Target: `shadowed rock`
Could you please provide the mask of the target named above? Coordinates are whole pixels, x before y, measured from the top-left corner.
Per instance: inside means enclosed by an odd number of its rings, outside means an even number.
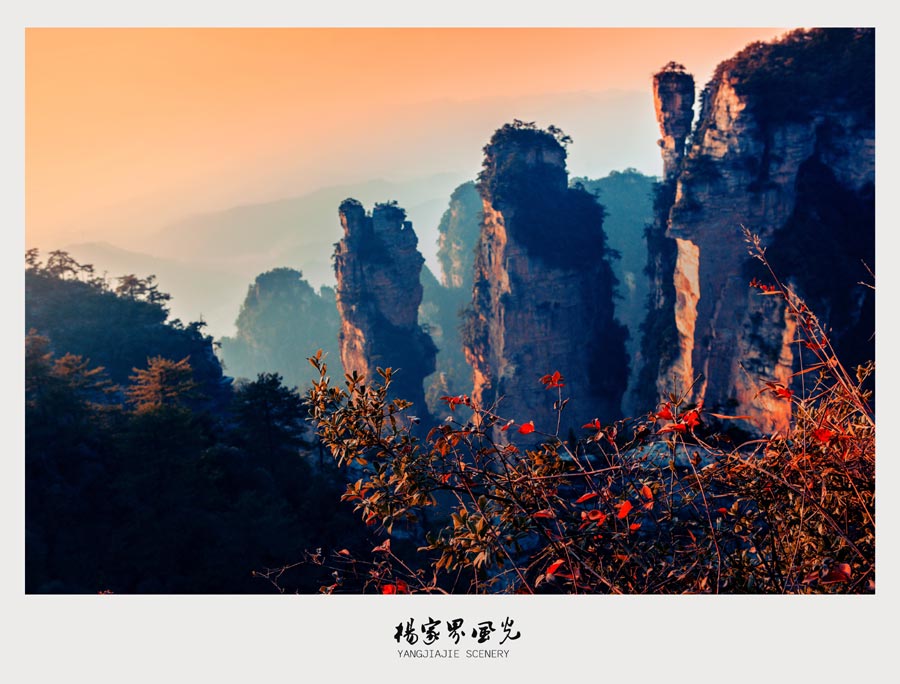
[[[567,187],[566,151],[561,141],[568,141],[558,129],[541,130],[520,122],[499,128],[488,145],[479,184],[484,214],[475,260],[473,299],[464,330],[465,353],[474,371],[473,398],[485,407],[500,401],[498,412],[521,423],[533,420],[538,432],[555,434],[558,420],[553,405],[557,390],[546,390],[539,378],[558,370],[564,378],[563,396],[572,398],[558,430],[561,438],[580,433],[580,425],[596,416],[606,422],[620,415],[620,403],[629,373],[624,346],[625,330],[614,318],[613,294],[615,285],[603,230],[603,209],[586,190]],[[497,431],[498,440],[508,434]]]
[[[420,275],[424,260],[417,248],[417,239],[411,223],[405,220],[405,211],[394,203],[376,204],[370,216],[358,201],[348,198],[340,206],[340,218],[345,237],[335,246],[334,265],[337,283],[336,300],[341,319],[339,339],[341,358],[346,373],[357,371],[371,381],[378,380],[376,368],[394,368],[390,395],[414,402],[412,413],[422,418],[427,416],[422,379],[434,371],[436,349],[429,335],[418,325],[418,311],[422,298]]]

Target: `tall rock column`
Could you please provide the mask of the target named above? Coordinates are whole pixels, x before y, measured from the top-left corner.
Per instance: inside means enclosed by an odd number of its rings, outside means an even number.
[[[347,199],[340,206],[339,214],[345,237],[335,246],[334,265],[337,283],[336,301],[341,320],[339,339],[341,358],[346,373],[357,371],[368,379],[377,379],[376,367],[394,368],[390,395],[412,401],[414,415],[427,416],[423,386],[423,379],[434,371],[436,349],[429,335],[418,324],[418,311],[423,292],[420,277],[424,260],[417,248],[417,238],[411,223],[405,220],[405,211],[392,203],[376,204],[370,216],[356,199]]]
[[[771,392],[759,392],[763,380],[789,385],[799,367],[796,325],[778,297],[762,297],[747,285],[751,277],[769,278],[748,255],[741,229],[743,225],[760,236],[778,276],[797,290],[820,316],[839,352],[875,354],[869,339],[874,327],[874,295],[858,283],[868,278],[864,264],[874,264],[874,31],[847,29],[796,31],[777,43],[753,45],[719,66],[704,92],[703,110],[679,175],[667,234],[678,246],[673,278],[678,339],[672,364],[661,372],[660,383],[720,412],[749,416],[748,428],[766,433],[788,427],[792,405]]]
[[[654,105],[661,136],[658,141],[663,161],[663,179],[657,186],[654,201],[654,219],[647,229],[647,271],[650,283],[650,294],[642,336],[637,382],[626,400],[626,409],[629,414],[635,415],[653,408],[659,399],[669,391],[667,372],[674,359],[678,342],[678,334],[675,314],[676,289],[673,285],[673,273],[678,253],[676,241],[668,236],[669,214],[674,202],[676,182],[682,168],[686,139],[691,130],[695,85],[693,77],[679,64],[672,61],[653,76]]]
[[[473,263],[473,247],[478,238],[482,216],[482,203],[474,182],[469,181],[457,187],[451,195],[449,206],[442,217],[438,229],[438,250],[437,257],[441,267],[441,283],[445,288],[467,292],[467,297],[471,294]]]
[[[662,152],[664,171],[664,180],[671,180],[677,175],[681,168],[686,139],[690,132],[694,114],[693,109],[695,85],[693,76],[685,72],[683,66],[671,61],[653,77],[653,86],[654,106],[662,137],[658,142]]]
[[[537,431],[554,434],[558,419],[553,405],[557,390],[547,391],[539,378],[558,370],[564,377],[563,395],[572,399],[563,413],[558,435],[565,440],[572,431],[579,436],[581,424],[596,417],[605,422],[619,417],[621,399],[629,375],[624,343],[626,331],[614,318],[613,294],[615,285],[602,226],[603,210],[590,193],[567,186],[565,138],[558,129],[541,130],[517,121],[498,130],[488,145],[479,184],[484,213],[474,266],[473,302],[464,327],[465,352],[474,374],[473,398],[483,406],[497,405],[498,412],[521,423],[533,420]],[[496,426],[495,439],[505,438]]]

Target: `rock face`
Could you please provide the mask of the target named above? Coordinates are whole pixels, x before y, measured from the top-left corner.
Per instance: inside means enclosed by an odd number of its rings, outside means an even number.
[[[548,392],[540,382],[541,376],[558,371],[564,376],[563,395],[572,399],[562,416],[559,434],[563,439],[593,417],[607,422],[619,416],[621,399],[629,373],[624,344],[625,330],[614,318],[613,294],[616,282],[608,262],[602,209],[584,189],[567,188],[566,152],[559,139],[566,140],[556,128],[543,131],[517,121],[498,130],[489,142],[479,184],[484,214],[475,260],[472,304],[463,333],[466,354],[474,375],[473,399],[488,408],[499,400],[498,412],[521,423],[533,420],[538,432],[556,432],[555,389]],[[506,435],[495,428],[498,441]]]
[[[417,238],[410,222],[405,220],[405,211],[393,203],[377,204],[369,216],[359,201],[347,199],[340,206],[340,218],[345,237],[335,246],[334,265],[337,283],[336,301],[341,320],[339,339],[340,353],[345,372],[357,371],[368,379],[377,379],[376,367],[394,368],[391,395],[414,402],[412,412],[420,417],[427,416],[422,379],[434,371],[436,349],[430,337],[418,324],[418,311],[422,298],[420,275],[424,260],[417,248]]]
[[[693,109],[695,85],[693,77],[684,71],[684,67],[672,61],[653,77],[653,86],[654,106],[662,137],[658,142],[662,152],[664,171],[664,180],[670,180],[679,172],[684,153],[685,141],[690,132],[694,114]]]
[[[778,297],[763,297],[747,285],[751,277],[772,280],[748,255],[741,229],[742,225],[760,236],[778,276],[795,288],[833,332],[832,340],[845,363],[874,357],[874,346],[867,341],[874,330],[874,294],[856,283],[870,280],[861,260],[874,269],[874,31],[827,29],[794,32],[775,44],[754,44],[720,66],[703,93],[701,116],[680,170],[666,138],[662,149],[667,169],[677,180],[666,237],[675,240],[674,287],[674,317],[677,333],[671,361],[663,364],[657,381],[660,393],[674,391],[720,412],[750,416],[747,428],[764,432],[785,429],[790,418],[790,404],[768,392],[757,394],[762,380],[789,384],[800,363],[795,327]],[[669,130],[668,122],[681,118],[680,111],[667,112],[666,101],[677,103],[679,98],[657,96],[661,129]]]
[[[471,292],[473,273],[473,246],[477,242],[482,218],[482,203],[474,182],[470,181],[457,187],[451,195],[449,206],[443,215],[438,228],[439,235],[437,256],[441,266],[441,284],[446,288],[464,290],[468,299]]]

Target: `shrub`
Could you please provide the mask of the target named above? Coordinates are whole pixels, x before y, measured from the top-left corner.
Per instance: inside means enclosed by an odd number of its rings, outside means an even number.
[[[817,359],[794,376],[800,391],[760,378],[760,391],[792,404],[794,418],[790,431],[732,445],[715,431],[734,416],[716,415],[673,395],[646,415],[603,426],[596,418],[584,423],[582,436],[559,435],[554,426],[536,425],[527,416],[501,417],[498,406],[481,406],[465,395],[442,397],[450,416],[422,437],[415,418],[405,415],[409,402],[387,399],[393,371],[380,368],[375,383],[354,373],[346,376],[343,387],[333,386],[320,354],[310,360],[320,375],[308,394],[311,418],[322,441],[340,465],[354,473],[342,499],[350,501],[374,534],[372,553],[361,556],[344,549],[314,553],[312,560],[333,570],[333,580],[322,592],[439,593],[798,593],[874,591],[874,420],[863,385],[874,365],[860,366],[852,375],[839,362],[815,316],[795,294],[772,274],[773,284],[752,283],[763,295],[780,297],[802,334],[796,344]],[[568,407],[563,376],[554,372],[539,378],[559,414]],[[768,265],[758,240],[747,235],[753,256]]]

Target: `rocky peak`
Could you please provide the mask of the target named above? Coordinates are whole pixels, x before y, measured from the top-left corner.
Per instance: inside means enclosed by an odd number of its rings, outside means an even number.
[[[361,203],[349,198],[340,205],[339,214],[345,237],[335,246],[334,264],[337,283],[336,302],[341,317],[340,352],[345,372],[357,371],[368,378],[376,378],[375,367],[395,369],[392,395],[414,402],[413,412],[421,417],[427,414],[423,389],[423,379],[434,371],[436,350],[431,339],[418,324],[418,309],[422,299],[420,275],[424,260],[417,248],[417,239],[411,223],[405,220],[405,211],[394,203],[376,204],[371,214],[367,214]]]
[[[482,171],[479,176],[479,191],[484,199],[486,193],[494,205],[498,206],[506,202],[517,203],[523,195],[538,189],[545,193],[557,195],[564,193],[567,188],[566,151],[561,141],[568,140],[557,128],[545,131],[536,128],[533,123],[526,124],[518,120],[512,124],[507,124],[497,130],[484,150],[485,154]]]
[[[441,282],[444,287],[465,290],[468,297],[472,287],[473,247],[478,238],[482,217],[482,203],[474,183],[470,181],[457,187],[451,195],[449,206],[443,215],[438,228],[439,236],[437,256],[441,266]]]
[[[680,168],[686,139],[690,132],[694,114],[693,110],[695,86],[693,76],[685,72],[683,65],[671,62],[653,76],[653,86],[654,106],[662,137],[658,142],[662,152],[664,169],[664,178],[668,180],[674,176]]]
[[[629,372],[624,346],[625,330],[614,318],[613,294],[615,286],[603,229],[603,208],[584,189],[568,188],[565,162],[567,137],[552,126],[545,131],[519,121],[499,129],[485,148],[485,159],[478,186],[482,199],[484,216],[475,257],[473,298],[464,329],[465,354],[474,372],[473,398],[485,407],[502,400],[497,411],[522,423],[532,419],[539,432],[553,433],[557,426],[554,398],[539,381],[542,375],[558,371],[565,377],[564,395],[572,398],[559,429],[563,440],[587,419],[611,420],[619,416],[621,399]],[[506,436],[498,430],[494,436],[499,440]]]

